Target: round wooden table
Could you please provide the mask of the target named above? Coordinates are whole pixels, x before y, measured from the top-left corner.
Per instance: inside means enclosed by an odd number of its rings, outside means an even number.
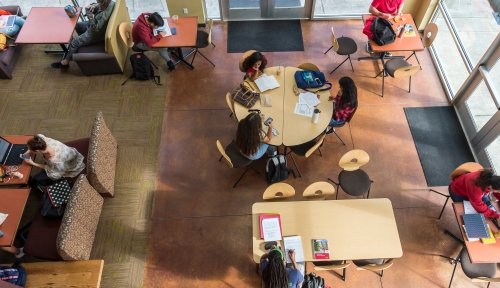
[[[311,117],[299,115],[294,112],[296,104],[299,98],[294,92],[295,82],[294,76],[295,72],[302,69],[295,67],[287,67],[277,66],[267,68],[263,71],[268,75],[274,75],[281,87],[261,93],[262,96],[268,96],[271,100],[271,107],[264,107],[262,101],[257,101],[255,105],[249,109],[259,109],[264,116],[263,121],[269,117],[273,117],[273,126],[279,131],[279,135],[272,138],[270,144],[276,146],[296,146],[308,142],[324,132],[331,118],[333,111],[333,103],[329,101],[330,91],[317,92],[320,96],[320,103],[316,106],[321,112],[319,123],[313,124]],[[245,118],[250,113],[247,108],[235,102],[234,107],[235,114],[238,120]],[[255,91],[259,91],[253,82]],[[278,70],[280,71],[278,76]]]

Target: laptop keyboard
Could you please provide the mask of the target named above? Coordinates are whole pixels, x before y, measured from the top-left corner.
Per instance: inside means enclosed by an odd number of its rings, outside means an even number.
[[[27,149],[27,145],[21,144],[14,144],[12,147],[11,151],[4,164],[9,166],[12,165],[18,165],[22,164],[23,160],[24,159],[20,158],[20,154],[26,153]]]

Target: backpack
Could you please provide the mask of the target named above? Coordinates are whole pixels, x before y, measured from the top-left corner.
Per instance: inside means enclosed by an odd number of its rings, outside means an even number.
[[[302,288],[324,288],[325,286],[325,282],[323,278],[319,276],[318,277],[315,273],[312,273],[305,275],[304,280],[302,286]]]
[[[289,177],[290,170],[287,166],[287,162],[284,155],[276,155],[269,158],[266,163],[266,178],[267,182],[271,184],[285,180]]]
[[[160,82],[160,76],[156,76],[154,72],[154,68],[152,64],[148,58],[144,54],[140,53],[136,53],[129,56],[132,68],[132,75],[121,84],[124,85],[129,79],[133,78],[140,81],[149,80],[153,80],[156,85],[162,85]]]
[[[4,266],[0,266],[0,281],[4,281],[13,284],[23,287],[25,287],[26,281],[26,273],[25,268],[18,264],[15,264],[11,266],[13,267]]]
[[[325,91],[331,89],[332,84],[326,80],[325,75],[319,71],[315,71],[305,70],[303,71],[296,71],[294,75],[295,81],[298,88],[306,90],[309,88],[322,88],[314,92]],[[322,87],[326,85],[323,89]]]
[[[372,23],[371,30],[373,34],[373,40],[380,46],[394,42],[396,38],[396,34],[393,29],[391,23],[387,20],[383,18],[378,17],[374,19]]]

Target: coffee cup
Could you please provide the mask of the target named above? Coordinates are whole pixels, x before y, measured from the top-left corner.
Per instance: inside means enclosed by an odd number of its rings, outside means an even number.
[[[172,17],[172,21],[175,23],[178,23],[179,16],[177,15],[173,15]]]

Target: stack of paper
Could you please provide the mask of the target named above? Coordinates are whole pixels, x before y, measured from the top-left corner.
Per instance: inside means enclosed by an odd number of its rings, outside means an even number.
[[[2,225],[2,224],[5,220],[7,218],[8,214],[0,213],[0,225]]]
[[[153,30],[153,32],[154,36],[158,35],[161,32],[165,32],[165,36],[162,37],[172,36],[171,30],[167,22],[168,21],[164,21],[164,25],[163,26]]]
[[[264,74],[258,78],[254,81],[258,87],[258,88],[260,91],[261,92],[265,92],[265,91],[274,89],[278,87],[280,87],[280,85],[276,79],[272,74],[271,76],[269,75]]]
[[[263,238],[265,242],[272,241],[282,240],[281,223],[279,214],[260,214],[259,217],[261,238]]]
[[[316,94],[310,92],[306,92],[304,93],[300,93],[294,111],[294,113],[300,115],[304,116],[311,117],[313,113],[315,108],[320,102]]]

